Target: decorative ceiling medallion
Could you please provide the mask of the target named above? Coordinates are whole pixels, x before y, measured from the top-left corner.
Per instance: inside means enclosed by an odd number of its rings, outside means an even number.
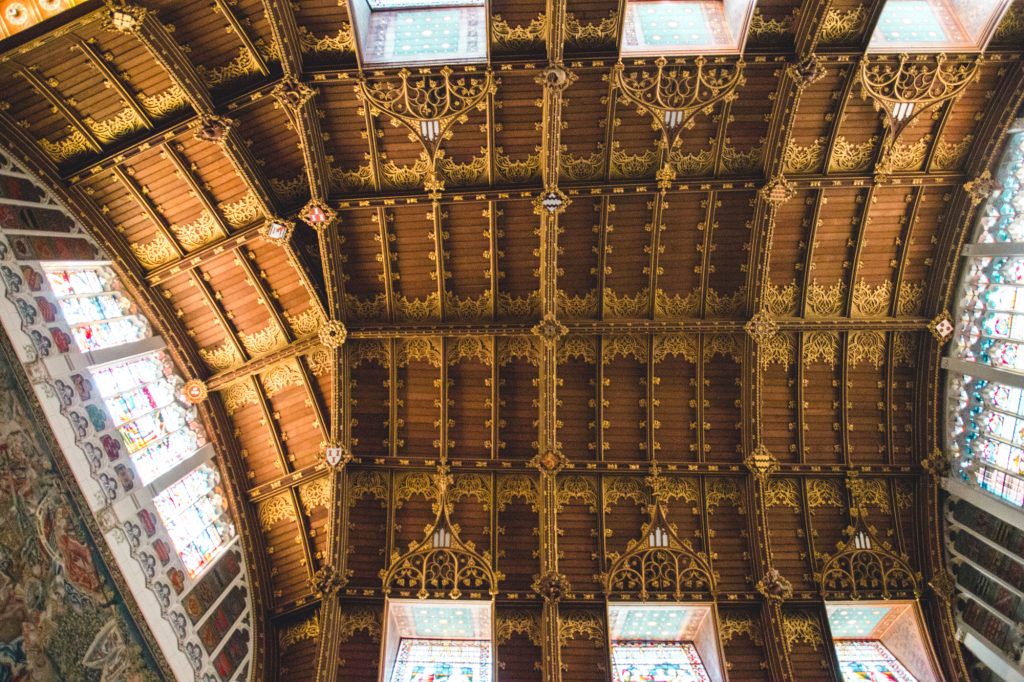
[[[271,92],[271,96],[275,99],[276,105],[284,108],[290,112],[294,112],[299,109],[317,93],[317,90],[294,78],[289,78],[278,83]]]
[[[777,335],[779,331],[779,326],[773,315],[768,310],[759,310],[744,326],[744,331],[759,346],[764,345]]]
[[[966,182],[963,186],[970,199],[972,206],[978,206],[998,191],[1000,188],[997,182],[993,179],[990,171],[987,168],[982,174],[973,180]]]
[[[556,342],[568,333],[567,327],[557,319],[554,314],[549,312],[544,315],[543,319],[531,328],[531,333],[549,343]]]
[[[932,335],[941,346],[950,341],[955,331],[955,327],[948,311],[943,311],[928,324],[928,328]]]
[[[294,229],[294,222],[281,219],[272,219],[265,223],[260,229],[260,234],[266,239],[280,243],[288,242]]]
[[[816,54],[811,54],[795,64],[792,64],[787,67],[787,73],[801,91],[805,88],[819,81],[827,75],[827,70]]]
[[[762,442],[755,449],[743,462],[751,472],[762,484],[767,481],[768,477],[779,469],[779,463]]]
[[[208,396],[208,389],[205,383],[198,379],[193,379],[188,381],[184,384],[182,392],[187,403],[195,405],[204,402]]]
[[[538,576],[531,585],[533,591],[543,598],[547,602],[557,602],[564,596],[571,592],[571,586],[567,576],[556,571],[548,571],[543,574]]]
[[[337,469],[343,467],[352,461],[353,457],[350,450],[343,444],[332,441],[321,442],[321,452],[325,462],[331,467]]]
[[[756,586],[757,591],[770,601],[784,601],[792,597],[793,593],[792,584],[775,568],[769,568],[758,582]]]
[[[795,195],[796,188],[781,174],[774,177],[759,190],[759,194],[760,198],[768,203],[773,209],[777,209],[783,204],[787,202]]]
[[[146,8],[112,0],[107,3],[107,15],[104,22],[104,27],[120,32],[133,33],[139,29],[149,12]]]
[[[534,209],[535,213],[540,214],[544,211],[551,215],[556,215],[562,213],[572,201],[559,189],[555,188],[536,199],[534,203]]]
[[[345,343],[347,336],[347,330],[343,323],[337,320],[332,320],[320,327],[318,334],[320,342],[322,345],[330,349],[335,349],[339,348]]]
[[[301,210],[299,214],[300,219],[301,219],[316,230],[322,229],[333,222],[336,216],[336,212],[325,203],[317,199],[311,199]]]
[[[569,466],[569,461],[561,451],[555,450],[548,450],[543,453],[537,455],[528,462],[529,466],[535,467],[544,474],[552,475],[556,475]]]
[[[224,117],[213,115],[202,115],[195,125],[195,139],[203,141],[219,143],[224,141],[235,122],[231,119]]]

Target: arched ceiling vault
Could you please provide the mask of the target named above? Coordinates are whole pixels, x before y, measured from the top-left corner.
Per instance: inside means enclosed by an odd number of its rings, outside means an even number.
[[[920,462],[936,443],[937,347],[928,325],[950,305],[948,285],[973,208],[970,183],[988,166],[1024,92],[1019,1],[986,55],[949,55],[973,75],[964,89],[913,120],[896,138],[864,86],[873,66],[897,66],[896,58],[863,55],[883,2],[763,0],[741,65],[726,57],[712,65],[739,71],[732,94],[692,108],[692,126],[678,134],[630,97],[630,78],[657,73],[653,60],[616,64],[617,2],[490,2],[491,66],[456,72],[468,90],[431,115],[451,132],[436,142],[414,119],[380,101],[382,84],[415,90],[445,77],[360,69],[344,2],[271,0],[166,1],[126,7],[120,31],[100,3],[86,2],[70,20],[14,37],[0,61],[0,131],[18,154],[73,207],[103,245],[187,373],[212,389],[203,414],[224,458],[264,623],[257,623],[267,673],[310,666],[282,633],[318,608],[330,566],[345,597],[372,604],[383,597],[376,571],[430,521],[431,490],[417,477],[445,458],[464,485],[454,514],[506,573],[498,599],[536,600],[532,575],[566,575],[565,602],[592,605],[606,554],[641,528],[618,523],[607,544],[555,529],[596,515],[603,535],[617,477],[644,476],[653,454],[671,476],[692,475],[703,500],[734,500],[735,515],[696,512],[688,527],[714,554],[722,592],[760,604],[759,581],[779,570],[798,601],[815,602],[816,553],[833,546],[864,489],[883,490],[870,521],[886,529],[927,579],[938,553],[934,488]],[[535,527],[515,528],[501,516],[516,476],[542,480]],[[810,502],[817,479],[837,484],[842,520],[824,522]],[[343,444],[353,455],[344,478],[322,462],[321,441]],[[773,671],[794,678],[779,635],[765,654]],[[284,244],[267,233],[273,219],[292,233]],[[960,666],[955,647],[942,648],[945,667]],[[322,614],[319,627],[338,640],[340,630]],[[715,545],[725,535],[744,538],[735,548]],[[906,500],[933,506],[925,519]],[[545,655],[544,666],[554,676],[560,661]],[[536,556],[512,552],[515,543],[536,549]],[[800,513],[779,516],[789,500]],[[718,489],[732,479],[735,497]]]

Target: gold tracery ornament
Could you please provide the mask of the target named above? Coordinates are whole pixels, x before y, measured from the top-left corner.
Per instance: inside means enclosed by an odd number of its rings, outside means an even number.
[[[436,74],[415,75],[406,69],[399,71],[396,77],[376,79],[371,82],[362,77],[355,87],[356,96],[367,106],[370,115],[377,117],[384,112],[394,126],[403,126],[408,129],[410,139],[421,143],[426,153],[429,166],[425,183],[428,189],[442,189],[437,174],[437,167],[442,143],[452,137],[454,126],[466,122],[472,110],[486,110],[488,97],[496,92],[497,83],[490,68],[479,74],[469,72],[457,74],[446,65]]]
[[[735,100],[738,96],[736,89],[745,83],[743,60],[711,64],[703,57],[698,57],[691,63],[670,63],[663,56],[654,61],[655,68],[652,72],[648,67],[627,68],[620,62],[614,67],[611,76],[624,101],[635,106],[639,114],[650,115],[653,129],[661,131],[665,148],[671,150],[677,143],[683,130],[694,127],[694,119],[698,113],[709,114],[717,103]]]
[[[949,62],[944,54],[911,57],[902,53],[897,64],[886,58],[866,58],[861,62],[859,76],[862,88],[862,98],[872,98],[875,109],[884,111],[888,138],[882,147],[888,148],[895,144],[903,131],[921,115],[935,110],[944,103],[958,98],[970,84],[980,77],[981,56],[970,62]]]
[[[404,555],[396,551],[392,553],[389,568],[380,572],[385,595],[391,595],[394,590],[403,596],[415,596],[420,599],[448,597],[455,600],[467,593],[487,592],[491,597],[497,594],[499,581],[505,578],[503,574],[491,568],[489,552],[477,553],[474,543],[461,540],[459,526],[451,522],[452,503],[449,497],[452,477],[446,464],[442,464],[433,476],[438,498],[433,505],[435,520],[425,528],[424,539],[412,542]]]
[[[860,510],[855,508],[850,510],[855,522],[843,530],[847,539],[837,544],[838,552],[834,554],[816,553],[818,559],[823,562],[821,571],[814,573],[824,599],[897,598],[915,598],[919,596],[921,575],[910,568],[908,555],[894,552],[890,543],[879,539],[875,528],[866,523]]]
[[[649,506],[649,519],[642,527],[640,539],[630,540],[624,553],[614,561],[610,569],[603,577],[606,593],[609,598],[648,600],[652,598],[681,600],[694,598],[713,597],[716,592],[716,579],[707,553],[696,551],[689,540],[680,540],[673,524],[668,521],[665,499],[668,481],[661,477],[658,465],[654,464],[646,481],[652,492],[653,501]]]

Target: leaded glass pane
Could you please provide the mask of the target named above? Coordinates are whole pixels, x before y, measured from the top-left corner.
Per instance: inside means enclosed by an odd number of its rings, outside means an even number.
[[[363,48],[366,62],[376,64],[391,63],[480,61],[486,57],[486,13],[482,6],[448,6],[422,9],[375,11],[370,13],[366,38]]]
[[[834,644],[839,660],[843,682],[858,682],[863,681],[880,682],[884,681],[901,682],[917,682],[916,678],[894,657],[882,643],[876,640],[835,640]]]
[[[210,466],[205,463],[169,487],[154,499],[154,504],[189,575],[195,577],[210,561],[235,532],[226,512],[226,503],[221,492],[219,474]]]
[[[394,669],[391,678],[391,682],[488,682],[492,679],[491,666],[491,643],[487,641],[462,640],[401,639]]]
[[[80,350],[86,352],[140,340],[149,336],[150,332],[146,319],[132,313],[134,307],[129,299],[119,291],[120,285],[116,276],[110,268],[105,266],[88,265],[74,268],[45,268],[46,276],[57,299],[65,319],[71,327],[72,334]]]
[[[1024,133],[1017,133],[1011,136],[996,176],[1000,188],[983,207],[980,220],[980,233],[977,240],[980,243],[1005,242],[1024,242]]]
[[[633,682],[637,681],[654,682],[711,682],[695,646],[689,643],[681,642],[666,643],[660,642],[629,642],[612,644],[612,682]]]

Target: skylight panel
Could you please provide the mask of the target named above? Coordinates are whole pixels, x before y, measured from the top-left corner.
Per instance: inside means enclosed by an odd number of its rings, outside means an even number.
[[[353,14],[356,21],[363,63],[369,66],[443,64],[481,62],[487,59],[486,9],[482,0],[469,0],[456,2],[436,0],[354,0]]]
[[[695,54],[725,54],[741,52],[754,6],[754,0],[628,0],[621,43],[622,55],[640,55],[661,56]]]
[[[889,680],[893,682],[940,682],[916,604],[912,602],[888,601],[850,603],[831,603],[826,606],[829,624],[843,682],[856,682],[862,680]]]
[[[947,50],[984,50],[1001,17],[1009,5],[1009,0],[886,0],[869,46],[870,51],[881,52],[914,51],[919,52],[939,52]]]
[[[489,602],[464,600],[417,600],[388,600],[386,608],[386,634],[384,644],[384,674],[382,678],[386,682],[417,682],[431,680],[438,682],[491,682],[494,678],[494,647],[492,639],[493,604]]]

